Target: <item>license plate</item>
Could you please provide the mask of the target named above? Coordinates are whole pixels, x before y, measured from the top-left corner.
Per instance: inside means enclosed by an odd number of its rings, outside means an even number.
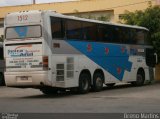
[[[22,75],[21,80],[28,80],[28,77],[27,76],[23,76]]]

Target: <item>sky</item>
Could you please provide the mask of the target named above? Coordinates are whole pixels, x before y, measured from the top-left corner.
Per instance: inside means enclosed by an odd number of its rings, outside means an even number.
[[[19,5],[32,4],[33,3],[32,0],[0,0],[0,6],[12,6]],[[58,2],[72,1],[77,1],[75,0],[36,0],[37,5],[39,3],[45,3]]]

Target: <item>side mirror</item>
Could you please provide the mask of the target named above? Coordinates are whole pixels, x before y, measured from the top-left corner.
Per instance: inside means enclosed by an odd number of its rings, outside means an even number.
[[[157,53],[154,53],[156,64],[158,64],[158,57]]]

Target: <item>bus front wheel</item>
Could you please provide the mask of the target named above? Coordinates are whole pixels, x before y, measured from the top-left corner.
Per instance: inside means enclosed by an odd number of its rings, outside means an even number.
[[[138,73],[137,75],[136,86],[142,86],[144,83],[144,77],[142,73]]]
[[[132,85],[137,86],[142,86],[144,84],[145,78],[145,74],[143,70],[139,70],[137,73],[136,80],[135,82],[131,82]]]
[[[84,72],[83,71],[80,75],[79,80],[79,93],[84,94],[89,92],[90,86],[90,75],[88,73]]]

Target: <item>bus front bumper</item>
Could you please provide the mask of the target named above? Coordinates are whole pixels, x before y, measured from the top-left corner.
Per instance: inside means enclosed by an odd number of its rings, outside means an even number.
[[[48,72],[46,71],[34,71],[32,72],[5,72],[5,80],[6,86],[17,87],[32,87],[45,86],[49,85],[48,78]]]

